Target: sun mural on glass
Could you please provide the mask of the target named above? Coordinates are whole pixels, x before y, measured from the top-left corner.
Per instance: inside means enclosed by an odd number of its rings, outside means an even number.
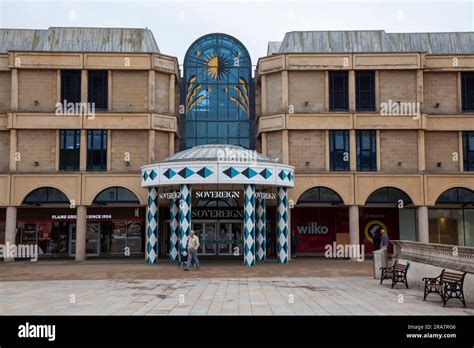
[[[251,104],[252,97],[251,82],[251,59],[246,49],[236,38],[223,34],[211,34],[200,38],[191,45],[186,54],[184,64],[184,78],[182,86],[182,102],[185,107],[185,113],[180,122],[185,135],[182,139],[182,148],[186,149],[196,145],[220,143],[240,145],[249,148],[251,147],[252,117],[253,108]]]

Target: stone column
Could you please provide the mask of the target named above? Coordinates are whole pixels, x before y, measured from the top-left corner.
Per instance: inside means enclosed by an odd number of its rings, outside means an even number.
[[[288,188],[284,187],[278,187],[277,192],[278,197],[277,200],[277,238],[278,248],[277,253],[278,263],[283,264],[287,264],[289,259],[288,255],[289,249],[288,243],[289,217],[288,208],[289,210],[288,201]]]
[[[266,199],[262,196],[263,192],[260,192],[260,195],[256,199],[256,211],[255,215],[256,219],[256,255],[258,261],[262,261],[266,260]]]
[[[87,208],[84,206],[77,206],[76,232],[75,261],[84,261],[86,258],[86,237],[87,215]]]
[[[149,187],[148,190],[147,215],[147,237],[146,260],[147,264],[154,264],[158,263],[158,231],[159,227],[158,210],[158,187]]]
[[[11,206],[10,206],[6,208],[6,214],[5,247],[7,248],[12,245],[16,243],[16,234],[17,212],[17,207]],[[6,262],[10,262],[14,261],[14,257],[4,257],[4,261]]]
[[[418,237],[418,241],[424,243],[429,243],[429,230],[428,211],[428,207],[426,206],[420,206],[418,207],[417,208],[417,217]]]
[[[360,244],[359,235],[359,207],[354,205],[349,207],[349,230],[350,244],[353,245],[358,245]]]
[[[180,254],[182,257],[185,250],[187,253],[187,237],[190,233],[192,221],[191,220],[192,190],[191,185],[187,184],[181,184],[180,187],[179,222],[180,244]]]
[[[179,244],[179,200],[177,192],[173,192],[173,196],[170,200],[170,229],[169,252],[169,258],[172,262],[178,260]]]
[[[254,266],[256,262],[255,253],[255,185],[249,184],[244,184],[244,266]]]

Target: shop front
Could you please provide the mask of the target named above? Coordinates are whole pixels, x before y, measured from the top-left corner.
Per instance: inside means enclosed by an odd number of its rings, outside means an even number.
[[[468,189],[459,187],[450,189],[441,194],[434,207],[428,209],[429,233],[429,242],[433,243],[454,245],[467,246],[474,246],[474,192]]]
[[[125,256],[143,256],[144,252],[145,208],[141,207],[131,208],[117,207],[111,208],[92,208],[88,210],[86,230],[86,256],[118,257]],[[38,245],[40,257],[74,257],[76,248],[76,210],[65,208],[33,208],[18,208],[16,244]]]
[[[234,145],[202,145],[178,153],[157,164],[142,166],[142,187],[148,188],[147,237],[147,263],[157,263],[158,256],[163,255],[163,243],[169,260],[178,260],[180,255],[185,255],[187,247],[187,238],[192,228],[200,240],[199,254],[205,256],[244,256],[244,265],[253,266],[258,261],[263,261],[274,251],[279,263],[287,263],[289,259],[289,242],[288,237],[289,225],[288,188],[294,187],[294,167],[279,164],[267,157],[250,150]],[[169,202],[169,209],[162,207]]]

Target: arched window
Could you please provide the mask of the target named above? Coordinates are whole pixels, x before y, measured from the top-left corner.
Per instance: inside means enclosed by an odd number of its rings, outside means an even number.
[[[253,89],[251,71],[252,67],[250,55],[241,42],[231,36],[224,34],[210,34],[200,38],[193,43],[187,51],[184,61],[184,77],[181,90],[181,105],[185,105],[185,114],[181,120],[182,132],[185,136],[181,137],[183,150],[197,145],[212,144],[229,144],[252,148],[253,131],[252,126],[254,108],[253,103]]]
[[[59,190],[51,187],[43,187],[33,191],[24,199],[23,204],[33,205],[52,204],[70,204],[69,200],[65,194]]]
[[[399,189],[391,187],[384,187],[379,189],[378,189],[371,194],[367,199],[366,204],[380,204],[395,205],[399,205],[401,199],[404,206],[412,203],[411,199],[406,193]]]
[[[329,204],[334,205],[339,204],[343,204],[343,200],[334,190],[324,187],[315,187],[306,191],[302,194],[298,200],[297,204]]]
[[[463,205],[468,204],[474,204],[474,191],[465,188],[459,187],[449,189],[443,192],[437,199],[436,204],[459,204]]]
[[[93,203],[98,204],[104,205],[109,204],[139,204],[139,201],[135,194],[129,190],[121,187],[112,187],[107,189],[106,189],[99,193],[94,200]]]
[[[222,208],[239,207],[239,205],[237,201],[233,198],[221,198],[219,199],[199,199],[199,200],[196,205],[197,207],[201,207],[212,208],[217,207]]]

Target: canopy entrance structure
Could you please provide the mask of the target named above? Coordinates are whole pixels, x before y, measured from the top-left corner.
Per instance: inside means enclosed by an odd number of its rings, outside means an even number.
[[[241,253],[244,257],[244,266],[254,266],[257,261],[266,260],[266,199],[276,198],[277,220],[277,259],[280,264],[288,263],[289,219],[288,189],[294,187],[294,167],[281,164],[255,151],[232,145],[201,145],[179,152],[158,163],[141,167],[141,186],[148,189],[146,261],[150,264],[158,263],[159,221],[159,200],[169,201],[170,216],[169,251],[169,259],[176,260],[186,249],[188,236],[191,229],[193,187],[199,187],[200,196],[224,200],[236,195],[235,188],[243,185],[243,221],[243,249]],[[215,208],[218,214],[219,204]]]

